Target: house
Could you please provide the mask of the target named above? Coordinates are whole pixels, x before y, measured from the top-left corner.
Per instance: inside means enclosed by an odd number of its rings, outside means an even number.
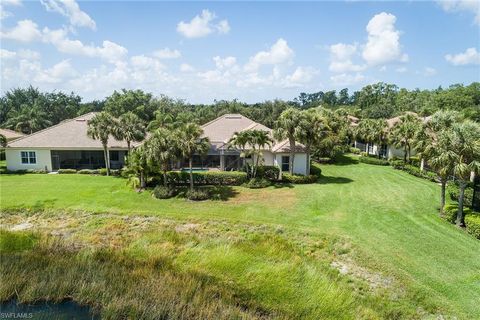
[[[32,169],[40,170],[53,171],[60,169],[96,169],[105,167],[105,163],[102,144],[99,140],[94,140],[87,136],[88,122],[96,114],[92,112],[73,119],[66,120],[56,125],[17,139],[8,144],[6,152],[7,169],[12,171]],[[117,141],[112,136],[109,140],[110,160],[111,168],[121,168],[124,164],[124,159],[128,149],[126,141]]]
[[[105,167],[103,147],[100,141],[94,140],[87,136],[88,121],[94,117],[95,113],[89,113],[73,119],[67,120],[53,126],[18,139],[9,144],[6,150],[7,169],[13,171],[31,169],[54,171],[61,169],[95,169]],[[254,159],[245,159],[240,156],[241,152],[228,146],[228,142],[236,132],[253,129],[268,131],[271,135],[273,130],[239,114],[226,114],[203,125],[204,136],[209,138],[212,146],[205,157],[194,156],[193,166],[197,169],[219,170],[226,171],[241,169],[245,161],[250,161]],[[260,162],[266,165],[272,165],[280,167],[284,171],[289,171],[289,142],[281,141],[262,151],[263,157]],[[117,141],[112,136],[109,140],[110,164],[111,168],[119,168],[123,167],[126,154],[128,150],[126,141]],[[293,172],[297,174],[308,174],[310,159],[303,145],[297,144],[295,154]],[[133,148],[142,143],[132,143]]]
[[[403,158],[404,154],[404,150],[400,148],[400,149],[389,143],[382,145],[373,144],[368,146],[368,151],[366,143],[359,141],[354,141],[353,146],[359,149],[363,152],[374,155],[379,155],[384,158],[390,159],[397,158]],[[387,131],[390,131],[399,121],[400,123],[402,115],[401,115],[386,120],[387,126]],[[416,113],[407,111],[405,114],[410,114],[415,116],[419,118],[424,123],[429,121],[431,117],[427,117],[421,118]],[[411,152],[411,156],[415,156],[416,151],[412,149]],[[356,126],[359,124],[356,122],[351,122],[351,126]]]
[[[266,131],[272,136],[273,130],[240,114],[225,114],[203,125],[204,137],[208,137],[211,144],[211,148],[206,157],[195,156],[193,160],[194,167],[205,169],[215,169],[224,171],[237,170],[241,168],[245,162],[253,161],[253,159],[245,159],[241,157],[241,151],[231,147],[228,143],[235,133],[247,130],[261,130]],[[262,150],[263,159],[259,160],[264,165],[277,166],[283,171],[289,171],[290,148],[288,141],[275,141],[272,146]],[[293,173],[305,175],[308,174],[310,158],[303,145],[297,144],[295,152]]]
[[[25,134],[14,131],[13,130],[0,128],[0,135],[2,135],[6,137],[7,143],[17,139],[25,136]]]

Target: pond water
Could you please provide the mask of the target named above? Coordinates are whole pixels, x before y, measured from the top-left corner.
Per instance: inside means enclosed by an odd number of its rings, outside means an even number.
[[[78,303],[69,300],[58,303],[44,302],[40,302],[33,304],[17,304],[17,300],[11,300],[9,301],[0,303],[0,319],[17,319],[62,320],[96,320],[101,318],[97,315],[94,315],[89,307],[79,305]]]

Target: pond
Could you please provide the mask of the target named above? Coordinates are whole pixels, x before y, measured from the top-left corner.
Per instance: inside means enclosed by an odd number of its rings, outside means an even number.
[[[40,302],[32,304],[23,304],[21,303],[17,304],[17,300],[13,299],[5,302],[0,303],[0,319],[27,319],[52,320],[50,319],[59,320],[95,320],[100,319],[100,317],[92,313],[90,308],[86,306],[82,306],[75,302],[70,300],[67,300],[59,303],[45,302]]]

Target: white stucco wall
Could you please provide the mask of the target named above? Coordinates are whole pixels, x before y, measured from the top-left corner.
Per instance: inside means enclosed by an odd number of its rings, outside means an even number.
[[[308,157],[306,153],[296,153],[294,159],[294,165],[293,172],[296,174],[306,175],[308,174],[307,169],[308,171],[308,162],[306,161],[309,161]],[[282,156],[288,156],[291,154],[287,153],[276,153],[274,159],[274,165],[276,165],[281,167]]]
[[[21,149],[14,149],[6,148],[5,152],[6,156],[7,169],[11,171],[24,170],[32,169],[43,170],[47,167],[47,171],[51,171],[52,167],[51,156],[50,149],[27,149],[29,148]],[[22,164],[21,159],[21,151],[32,151],[36,152],[36,164]]]
[[[405,150],[396,148],[392,145],[388,145],[388,159],[396,158],[403,159],[404,155],[404,151]],[[412,147],[410,156],[415,156],[416,154],[416,152]]]

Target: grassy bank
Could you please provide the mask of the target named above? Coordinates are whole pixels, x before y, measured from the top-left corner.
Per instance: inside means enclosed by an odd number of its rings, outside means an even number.
[[[136,193],[127,188],[124,180],[118,178],[75,175],[0,175],[1,206],[4,212],[1,222],[8,227],[29,221],[43,233],[59,234],[74,244],[87,243],[73,255],[83,255],[86,248],[98,247],[122,253],[141,262],[159,258],[167,259],[175,272],[198,274],[213,280],[211,288],[230,288],[225,300],[226,305],[238,306],[250,316],[330,318],[414,318],[429,315],[454,315],[461,319],[475,319],[480,312],[479,241],[438,218],[439,186],[433,183],[390,168],[347,161],[341,164],[322,166],[324,177],[316,184],[254,190],[237,187],[229,189],[226,199],[196,203],[181,199],[155,200],[147,193]]]

